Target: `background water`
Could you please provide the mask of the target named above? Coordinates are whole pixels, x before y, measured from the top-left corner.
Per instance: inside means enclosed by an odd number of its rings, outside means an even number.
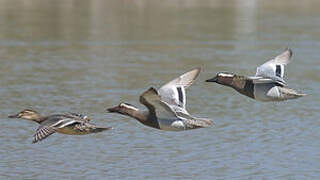
[[[320,179],[320,141],[319,82],[320,14],[318,1],[233,1],[215,0],[209,1],[195,0],[131,1],[33,0],[0,0],[0,110],[1,124],[0,139],[0,179],[270,179]],[[139,102],[139,95],[151,86],[158,87],[186,71],[198,66],[202,68],[202,72],[196,83],[188,91],[188,110],[195,116],[213,118],[216,124],[214,127],[183,132],[166,132],[149,128],[130,118],[105,112],[106,108],[114,106],[121,102],[128,102],[144,108]],[[211,83],[203,83],[207,79],[212,77],[219,71],[229,71],[245,75],[253,75],[257,66],[282,52],[287,47],[292,48],[294,54],[292,63],[287,68],[287,81],[290,86],[310,95],[300,99],[277,103],[260,103],[240,95],[230,88]],[[49,114],[69,111],[85,113],[98,125],[113,126],[115,130],[84,136],[73,136],[54,134],[44,141],[36,144],[31,143],[37,124],[19,119],[8,119],[7,115],[15,113],[25,108],[33,108],[44,114]]]

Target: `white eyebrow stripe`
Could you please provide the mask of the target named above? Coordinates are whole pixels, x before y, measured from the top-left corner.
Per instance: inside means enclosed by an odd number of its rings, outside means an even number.
[[[219,75],[223,77],[233,77],[235,75],[231,74],[221,73]]]
[[[124,104],[122,105],[129,109],[131,109],[137,111],[138,111],[138,109],[134,107]]]

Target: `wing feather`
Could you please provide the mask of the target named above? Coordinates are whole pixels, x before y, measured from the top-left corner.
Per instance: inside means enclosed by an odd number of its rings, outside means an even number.
[[[203,127],[208,127],[213,125],[213,121],[209,119],[199,118],[192,117],[186,110],[180,107],[172,105],[170,105],[166,102],[162,101],[156,90],[154,88],[150,88],[150,89],[146,91],[142,94],[140,98],[140,102],[146,106],[149,110],[150,112],[150,109],[154,110],[156,118],[159,119],[169,119],[174,120],[171,122],[176,122],[180,121],[182,122],[191,129]]]
[[[285,83],[284,79],[283,81],[284,76],[285,66],[290,62],[292,55],[292,50],[287,48],[284,52],[272,59],[268,61],[261,65],[262,66],[257,67],[256,76],[261,77],[266,77],[280,81],[283,83]]]
[[[183,74],[177,78],[167,83],[160,88],[158,92],[163,101],[168,103],[171,105],[176,105],[185,108],[186,106],[186,96],[185,89],[189,87],[195,80],[199,75],[201,69],[200,68],[196,68]]]
[[[271,83],[275,83],[281,86],[285,86],[287,85],[285,81],[283,79],[276,77],[271,78],[261,77],[251,76],[253,77],[248,77],[248,79],[252,80],[254,84],[260,84]]]
[[[155,117],[160,118],[177,118],[177,116],[172,108],[167,103],[162,101],[160,96],[158,94],[157,90],[151,87],[140,96],[140,102],[146,106],[149,110],[149,112],[153,114]]]
[[[37,142],[42,140],[46,138],[57,131],[58,129],[63,128],[67,126],[75,123],[79,123],[84,122],[81,120],[73,119],[74,117],[65,114],[63,115],[54,115],[49,117],[49,119],[42,124],[40,126],[36,131],[36,132],[33,139],[33,143],[37,143]]]
[[[33,143],[37,143],[37,142],[42,140],[46,138],[52,134],[56,132],[56,129],[52,127],[45,126],[41,126],[43,127],[38,128],[35,134],[33,139]]]

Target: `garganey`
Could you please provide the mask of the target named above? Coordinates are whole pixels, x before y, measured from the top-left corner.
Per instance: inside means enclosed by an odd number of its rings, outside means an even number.
[[[127,103],[121,103],[117,106],[112,108],[108,108],[107,111],[112,112],[118,113],[124,115],[134,118],[143,124],[147,126],[152,127],[158,129],[170,131],[179,131],[200,128],[208,127],[213,125],[213,121],[209,119],[201,118],[197,118],[192,116],[187,112],[186,108],[186,98],[185,89],[191,85],[200,73],[200,68],[197,68],[185,73],[179,77],[171,81],[163,86],[158,90],[151,88],[144,92],[140,97],[140,103],[146,106],[148,110],[144,111],[140,110],[132,105]]]
[[[93,124],[89,123],[90,119],[86,116],[80,114],[74,113],[57,114],[48,116],[42,116],[37,112],[30,109],[26,109],[16,114],[8,116],[10,118],[20,118],[30,120],[39,123],[40,125],[35,134],[33,138],[33,144],[44,139],[56,132],[64,134],[75,135],[83,135],[92,133],[96,133],[107,130],[111,129],[111,127],[100,127]]]
[[[282,101],[290,99],[294,99],[307,95],[298,92],[295,90],[288,88],[286,83],[283,78],[284,78],[284,70],[286,65],[290,62],[292,55],[292,51],[287,48],[284,52],[272,59],[266,62],[257,68],[256,75],[251,77],[241,76],[232,73],[226,72],[219,72],[214,78],[206,80],[206,82],[215,82],[222,85],[228,86],[233,88],[240,93],[254,99],[261,101]]]

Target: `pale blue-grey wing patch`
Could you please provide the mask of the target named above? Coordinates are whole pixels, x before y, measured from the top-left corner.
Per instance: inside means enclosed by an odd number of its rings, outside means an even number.
[[[262,77],[267,77],[275,79],[282,79],[284,78],[285,65],[281,64],[275,64],[273,60],[270,61],[262,65],[257,68],[257,71],[255,76]],[[283,81],[285,80],[281,80]]]
[[[158,90],[159,95],[161,96],[161,100],[171,105],[175,105],[184,108],[186,107],[186,94],[185,89],[189,87],[195,80],[198,76],[200,72],[200,68],[196,68],[192,70],[183,74],[177,78],[169,82],[163,86]]]
[[[172,87],[167,86],[164,88],[160,88],[159,91],[158,91],[161,96],[161,99],[166,102],[170,104],[182,107],[185,107],[186,101],[185,89],[182,87],[181,86],[179,87],[172,86]]]
[[[260,84],[275,83],[279,84],[281,86],[285,86],[287,85],[285,81],[281,78],[277,77],[268,78],[270,77],[263,77],[251,76],[247,78],[253,81],[253,84]]]
[[[258,67],[257,68],[256,75],[254,76],[261,77],[267,77],[276,80],[280,82],[285,83],[285,81],[283,80],[285,72],[285,65],[287,65],[290,61],[292,56],[292,52],[290,49],[286,49],[285,51],[276,57],[270,60]]]

